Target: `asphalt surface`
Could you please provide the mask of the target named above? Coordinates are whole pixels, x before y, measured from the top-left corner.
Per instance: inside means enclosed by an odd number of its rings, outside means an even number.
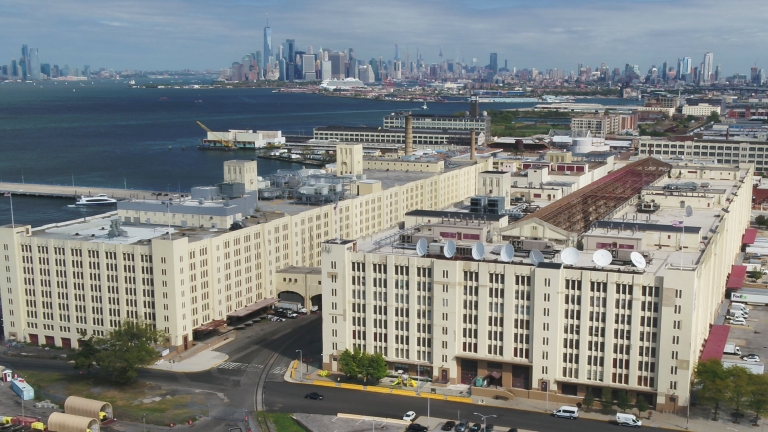
[[[299,354],[296,350],[302,350],[305,361],[319,368],[321,359],[321,315],[310,315],[294,320],[260,323],[239,332],[236,339],[217,350],[229,355],[228,364],[236,364],[235,368],[218,367],[201,373],[177,373],[153,370],[142,370],[138,379],[172,387],[191,388],[212,393],[211,418],[222,422],[213,431],[226,430],[233,425],[241,423],[245,415],[251,415],[257,404],[257,386],[260,381],[263,385],[263,403],[266,411],[333,415],[343,413],[399,418],[406,412],[412,410],[419,416],[426,416],[428,408],[432,417],[451,419],[468,419],[473,422],[480,420],[475,412],[498,417],[489,423],[530,430],[574,432],[589,428],[591,432],[616,431],[617,426],[604,422],[583,419],[574,421],[555,418],[542,413],[385,394],[338,388],[320,387],[284,382],[284,371]],[[0,362],[7,367],[47,372],[78,373],[70,365],[61,361],[0,357]],[[316,390],[325,397],[322,401],[305,399],[303,395]]]

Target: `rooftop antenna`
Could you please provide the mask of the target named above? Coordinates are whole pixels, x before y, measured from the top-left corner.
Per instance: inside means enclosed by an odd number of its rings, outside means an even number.
[[[501,260],[504,262],[511,262],[514,257],[514,248],[511,244],[507,244],[502,247],[502,249],[500,255]]]
[[[638,269],[642,269],[646,268],[647,264],[647,263],[644,257],[638,252],[633,252],[630,254],[630,258],[632,262]]]
[[[452,240],[448,240],[445,245],[443,251],[445,257],[450,259],[451,258],[455,255],[456,249],[456,245],[455,241]]]
[[[484,246],[482,242],[476,242],[472,247],[472,255],[473,259],[478,260],[482,260],[485,250]]]
[[[534,249],[529,252],[529,258],[531,262],[536,267],[539,263],[544,262],[544,258],[543,255],[540,250],[536,249]]]
[[[428,244],[426,240],[426,239],[421,238],[417,243],[416,248],[417,253],[419,257],[423,257],[426,253],[428,249]]]
[[[612,262],[613,258],[610,252],[604,249],[600,249],[593,253],[593,262],[599,267],[604,267],[608,265]]]
[[[573,265],[578,261],[579,257],[579,250],[573,247],[569,247],[561,252],[561,260],[564,264],[569,265]]]

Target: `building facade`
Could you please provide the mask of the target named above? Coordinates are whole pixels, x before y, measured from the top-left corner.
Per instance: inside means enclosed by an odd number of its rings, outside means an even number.
[[[405,144],[405,129],[386,129],[371,127],[360,127],[327,126],[314,128],[313,139],[322,141],[333,140],[351,143],[357,142],[364,143],[386,143]],[[469,146],[471,139],[471,130],[453,130],[419,129],[413,128],[413,145],[448,145]],[[486,138],[482,132],[476,135],[477,142],[484,142]]]
[[[383,124],[383,129],[397,129],[405,127],[405,118],[411,114],[414,129],[437,130],[474,130],[480,133],[484,134],[484,140],[477,142],[482,143],[489,143],[492,138],[491,127],[491,117],[483,114],[476,117],[468,116],[441,115],[443,116],[427,115],[415,115],[408,113],[394,113],[384,117]]]
[[[647,137],[641,137],[638,146],[638,156],[653,156],[661,158],[673,158],[691,161],[714,162],[724,164],[736,164],[749,163],[754,164],[757,172],[764,172],[768,170],[768,142],[762,141],[752,141],[740,142],[733,140],[702,140],[670,141]]]

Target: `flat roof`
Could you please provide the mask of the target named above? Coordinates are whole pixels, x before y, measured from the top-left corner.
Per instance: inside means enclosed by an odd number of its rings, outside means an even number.
[[[448,211],[426,210],[413,210],[406,213],[405,216],[418,217],[450,218],[455,219],[465,219],[469,217],[475,217],[479,220],[498,221],[502,220],[507,217],[507,215],[483,214],[466,212]]]
[[[726,289],[729,290],[739,289],[743,286],[746,276],[747,267],[742,265],[733,265],[732,267],[726,283]]]
[[[272,298],[266,298],[258,301],[252,304],[239,309],[227,314],[227,317],[242,317],[254,312],[258,310],[269,306],[275,303],[277,303],[278,299]]]
[[[758,231],[757,229],[753,228],[747,228],[745,231],[744,235],[742,237],[742,244],[745,245],[750,245],[755,243],[757,237]]]

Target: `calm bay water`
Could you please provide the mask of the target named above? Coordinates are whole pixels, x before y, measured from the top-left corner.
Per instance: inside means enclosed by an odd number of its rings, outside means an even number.
[[[253,158],[255,154],[247,151],[229,152],[199,151],[195,147],[206,134],[194,121],[200,121],[213,130],[243,129],[282,130],[284,134],[312,134],[312,127],[330,125],[361,126],[380,126],[384,115],[397,110],[419,109],[420,104],[317,96],[310,94],[274,93],[269,89],[132,89],[125,84],[109,81],[89,81],[81,83],[0,83],[0,181],[54,184],[73,184],[80,186],[122,187],[163,191],[189,190],[192,186],[209,185],[222,180],[222,161],[238,158]],[[13,200],[15,222],[38,225],[74,219],[103,210],[69,208],[72,200],[15,196]],[[266,175],[281,169],[301,168],[301,165],[275,161],[258,160],[259,174]],[[448,114],[468,109],[464,103],[429,104],[429,114]],[[11,217],[8,198],[0,198],[0,224],[10,223]],[[523,107],[531,104],[489,104],[488,109]],[[170,80],[152,80],[166,85]],[[583,102],[603,102],[584,98]]]

